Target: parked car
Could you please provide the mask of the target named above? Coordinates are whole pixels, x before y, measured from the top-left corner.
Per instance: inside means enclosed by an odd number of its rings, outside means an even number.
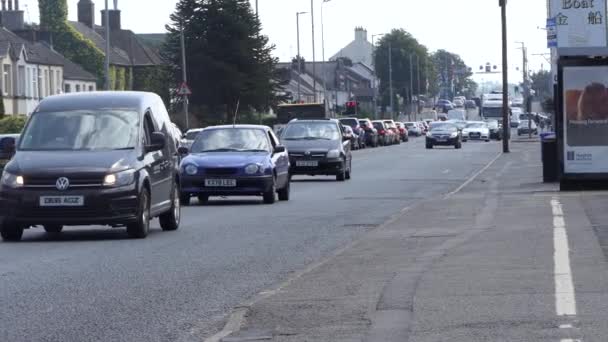
[[[455,124],[447,122],[434,122],[431,126],[431,128],[426,137],[426,149],[432,149],[436,146],[453,146],[457,149],[462,149],[462,133]]]
[[[422,135],[422,131],[419,125],[416,124],[418,123],[412,122],[406,122],[405,125],[407,126],[408,130],[410,136],[418,137]]]
[[[290,167],[290,175],[335,175],[337,181],[343,181],[351,178],[352,170],[351,140],[343,135],[342,126],[337,120],[329,119],[319,120],[292,120],[283,131],[281,138],[289,151]]]
[[[180,223],[180,178],[177,152],[169,116],[161,98],[155,94],[130,92],[89,92],[46,97],[31,116],[24,130],[14,156],[4,169],[0,187],[0,216],[4,217],[0,230],[2,238],[9,241],[20,240],[25,229],[41,225],[48,233],[60,233],[65,226],[90,225],[126,226],[127,234],[133,238],[145,238],[148,234],[151,219],[159,217],[162,230],[177,230]]]
[[[392,144],[400,144],[401,142],[400,133],[396,125],[394,120],[383,120],[386,125],[387,129],[388,129],[393,132],[392,138],[393,136]]]
[[[465,103],[465,108],[468,109],[476,109],[477,107],[476,102],[473,100],[466,100]]]
[[[354,132],[350,126],[344,126],[343,124],[344,136],[344,137],[349,139],[351,143],[351,149],[353,150],[357,150],[361,148],[359,140],[359,136],[355,133]]]
[[[371,120],[367,119],[360,119],[359,122],[361,127],[365,132],[365,145],[368,146],[373,147],[377,147],[379,142],[378,141],[378,131],[375,129],[373,124]]]
[[[441,113],[446,113],[450,110],[454,109],[455,107],[452,103],[452,102],[446,99],[441,99],[437,101],[436,106],[435,106],[437,111]]]
[[[409,133],[407,128],[405,124],[401,122],[395,122],[396,125],[399,131],[399,133],[401,141],[406,142],[410,141],[409,140]]]
[[[281,145],[271,128],[265,126],[247,125],[230,125],[209,127],[200,132],[189,151],[181,147],[182,153],[190,153],[183,160],[180,168],[182,172],[181,193],[181,200],[184,205],[189,204],[192,196],[197,196],[200,204],[206,204],[211,196],[262,196],[265,204],[274,204],[277,194],[280,201],[288,201],[290,197],[289,160],[285,146]]]
[[[357,149],[360,148],[364,148],[366,147],[366,143],[365,132],[362,128],[360,124],[359,119],[355,118],[342,118],[338,120],[345,126],[350,126],[348,127],[352,128],[353,133],[357,135],[358,139],[357,144]]]
[[[423,135],[427,135],[425,134],[427,133],[429,128],[428,124],[424,121],[419,121],[421,122],[418,122],[419,127],[421,128],[422,132]]]
[[[180,146],[182,147],[186,147],[188,149],[191,147],[194,141],[198,135],[203,129],[204,128],[193,128],[195,129],[190,129],[183,135]]]
[[[464,108],[465,103],[463,103],[465,102],[459,99],[455,99],[453,102],[454,107],[457,108]]]
[[[488,126],[485,122],[469,122],[464,128],[462,132],[462,138],[463,142],[470,140],[482,140],[486,142],[490,142],[490,130]]]
[[[503,137],[503,132],[502,127],[497,120],[489,120],[485,122],[487,124],[490,131],[490,139],[501,141]]]
[[[529,134],[531,133],[537,135],[538,133],[538,127],[534,121],[533,120],[529,121],[528,120],[524,121],[520,121],[517,131],[518,136]]]
[[[394,133],[389,129],[388,129],[386,124],[381,120],[377,120],[372,122],[374,127],[377,131],[379,136],[379,143],[381,146],[385,146],[393,144],[394,140],[393,137]]]

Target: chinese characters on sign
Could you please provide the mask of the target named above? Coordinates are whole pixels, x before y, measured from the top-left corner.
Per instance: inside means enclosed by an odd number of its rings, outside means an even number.
[[[557,47],[564,48],[605,47],[608,45],[607,27],[605,18],[606,12],[606,4],[607,0],[551,0],[551,15],[555,22],[557,41]]]

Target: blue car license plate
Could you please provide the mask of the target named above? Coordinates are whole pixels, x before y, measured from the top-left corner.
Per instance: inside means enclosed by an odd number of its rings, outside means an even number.
[[[235,179],[205,179],[205,186],[208,187],[236,187],[237,183]]]

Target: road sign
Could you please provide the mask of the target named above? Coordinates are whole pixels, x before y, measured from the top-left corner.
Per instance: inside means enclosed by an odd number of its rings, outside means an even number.
[[[607,46],[606,4],[608,0],[551,0],[551,18],[555,19],[558,44],[558,48],[598,48]]]
[[[186,82],[183,82],[180,86],[177,93],[178,95],[187,96],[192,95],[192,92]]]
[[[547,21],[546,27],[547,33],[547,47],[550,48],[558,47],[557,27],[557,23],[555,18],[548,18]]]

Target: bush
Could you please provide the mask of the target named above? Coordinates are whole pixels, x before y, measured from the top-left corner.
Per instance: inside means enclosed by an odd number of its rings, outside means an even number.
[[[17,134],[21,132],[27,120],[27,116],[8,116],[0,120],[0,134]]]

